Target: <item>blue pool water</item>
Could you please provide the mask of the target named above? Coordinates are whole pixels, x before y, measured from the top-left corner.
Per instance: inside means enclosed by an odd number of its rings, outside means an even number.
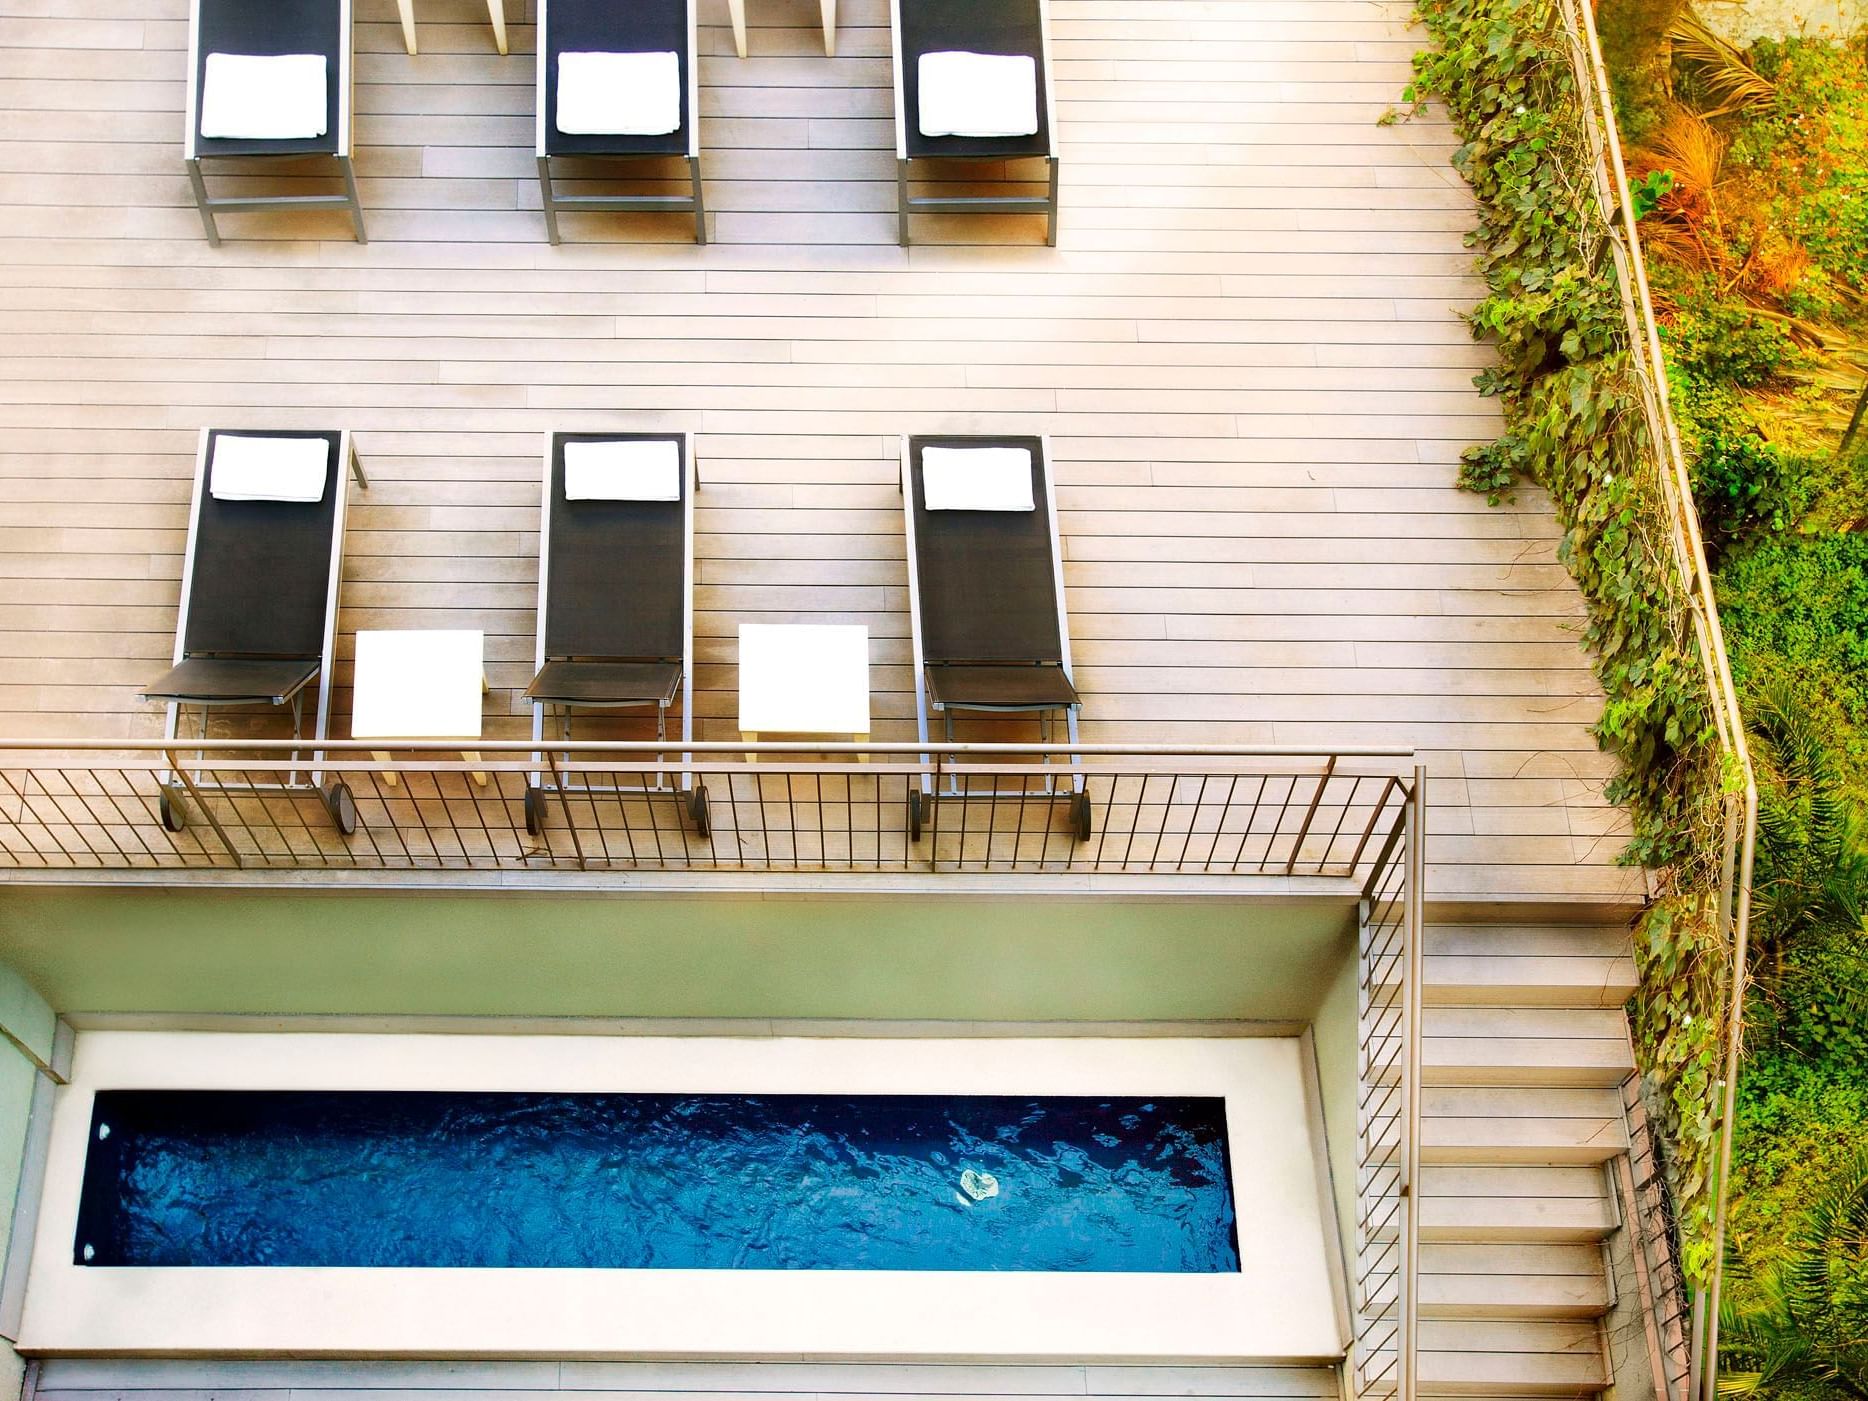
[[[317,1266],[827,1269],[1217,1273],[1240,1268],[1220,1098],[813,1096],[341,1092],[105,1091],[96,1097],[74,1260],[91,1266]]]

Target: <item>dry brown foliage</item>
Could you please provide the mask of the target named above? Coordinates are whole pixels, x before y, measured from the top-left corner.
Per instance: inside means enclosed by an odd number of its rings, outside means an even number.
[[[1664,170],[1673,174],[1674,184],[1642,226],[1643,240],[1653,252],[1696,270],[1726,275],[1733,260],[1727,247],[1726,224],[1720,201],[1724,163],[1729,143],[1706,119],[1681,106],[1673,106],[1642,148],[1630,152],[1634,175]]]
[[[1754,305],[1777,308],[1805,275],[1813,261],[1807,251],[1771,221],[1768,190],[1756,174],[1727,172],[1726,159],[1731,142],[1704,116],[1678,105],[1670,109],[1643,149],[1631,153],[1634,170],[1641,175],[1661,169],[1673,173],[1675,185],[1641,226],[1642,241],[1650,254],[1716,279],[1722,292],[1739,295]]]

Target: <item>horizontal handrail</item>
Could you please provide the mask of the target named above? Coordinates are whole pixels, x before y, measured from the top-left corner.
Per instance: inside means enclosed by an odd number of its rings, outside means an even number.
[[[1283,746],[764,741],[748,742],[473,740],[388,741],[0,739],[0,870],[367,870],[992,872],[1322,878],[1358,882],[1388,864],[1398,815],[1419,782],[1408,750],[1329,751]]]
[[[112,752],[166,754],[172,752],[275,752],[285,755],[318,751],[405,754],[459,754],[464,748],[481,753],[534,753],[542,751],[606,754],[743,753],[889,754],[912,755],[941,754],[1040,754],[1092,756],[1172,756],[1230,758],[1380,758],[1412,760],[1414,749],[1394,747],[1328,747],[1253,745],[1038,743],[787,741],[583,741],[460,738],[441,740],[364,739],[250,739],[213,737],[166,739],[40,739],[0,738],[0,752]]]
[[[1694,1334],[1693,1372],[1684,1395],[1716,1401],[1720,1298],[1748,956],[1749,928],[1758,821],[1758,789],[1679,431],[1672,409],[1665,361],[1616,122],[1611,82],[1590,3],[1561,0],[1582,118],[1590,149],[1602,235],[1612,255],[1629,341],[1630,358],[1654,458],[1674,565],[1707,687],[1708,704],[1720,748],[1723,816],[1718,884],[1718,926],[1731,946],[1717,1120],[1710,1261]]]

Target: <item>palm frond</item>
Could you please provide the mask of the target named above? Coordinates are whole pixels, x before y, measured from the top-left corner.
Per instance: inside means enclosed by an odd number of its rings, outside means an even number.
[[[1785,1290],[1793,1311],[1816,1311],[1827,1297],[1836,1273],[1868,1263],[1868,1149],[1863,1149],[1823,1187],[1807,1209],[1798,1237],[1800,1248],[1787,1263],[1784,1278]]]
[[[1760,777],[1759,838],[1760,878],[1754,887],[1753,930],[1760,957],[1809,932],[1860,928],[1868,908],[1868,831],[1847,796],[1840,758],[1830,743],[1824,724],[1788,677],[1763,685],[1748,707]]]
[[[1717,109],[1713,115],[1769,105],[1777,96],[1775,85],[1756,70],[1742,51],[1706,26],[1691,9],[1683,9],[1668,32],[1674,60],[1689,71]]]

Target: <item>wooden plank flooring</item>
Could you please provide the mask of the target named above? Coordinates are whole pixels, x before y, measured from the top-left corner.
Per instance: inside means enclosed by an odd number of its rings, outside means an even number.
[[[1582,606],[1555,557],[1556,527],[1537,492],[1497,510],[1451,487],[1457,455],[1499,423],[1468,381],[1487,360],[1455,315],[1479,293],[1461,240],[1471,214],[1438,119],[1381,128],[1418,44],[1401,0],[1053,0],[1055,71],[1064,162],[1061,247],[1044,250],[1037,219],[917,217],[915,250],[896,249],[885,0],[844,0],[839,58],[824,59],[811,0],[751,0],[751,57],[734,59],[724,0],[701,0],[703,145],[713,246],[686,245],[681,216],[567,216],[565,247],[546,246],[531,165],[531,7],[511,0],[512,56],[496,55],[479,0],[421,0],[421,56],[404,54],[391,0],[358,0],[357,158],[372,243],[357,247],[335,214],[227,216],[223,249],[204,243],[180,163],[186,0],[0,0],[0,734],[147,736],[160,718],[134,696],[171,647],[193,448],[199,426],[350,426],[373,478],[351,513],[338,683],[343,713],[352,630],[380,626],[485,627],[498,733],[518,733],[532,650],[538,445],[547,428],[681,428],[699,433],[698,701],[703,736],[730,733],[737,624],[803,618],[867,623],[875,643],[877,738],[909,737],[912,711],[895,435],[921,430],[1052,433],[1087,739],[1417,745],[1432,764],[1430,897],[1627,898],[1635,882],[1613,863],[1623,825],[1599,794],[1610,767],[1586,733],[1601,703],[1577,642]],[[310,177],[240,177],[253,188],[319,187]]]

